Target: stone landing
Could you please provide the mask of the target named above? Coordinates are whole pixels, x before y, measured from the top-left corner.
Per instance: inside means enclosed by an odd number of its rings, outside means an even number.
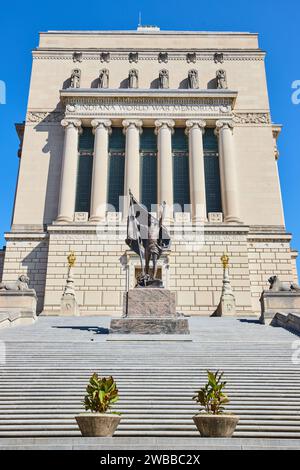
[[[123,318],[111,320],[110,329],[110,333],[127,334],[190,334],[189,329],[188,320],[176,312],[176,304],[175,293],[163,288],[135,288],[124,294],[123,303]]]

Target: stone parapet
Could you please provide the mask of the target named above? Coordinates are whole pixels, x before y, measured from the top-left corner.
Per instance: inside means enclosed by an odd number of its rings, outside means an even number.
[[[0,328],[8,327],[12,326],[25,325],[31,324],[35,322],[37,318],[35,314],[29,311],[25,312],[0,312]]]
[[[261,305],[261,312],[260,323],[268,323],[272,322],[275,316],[279,312],[286,314],[296,314],[300,315],[300,292],[281,292],[263,291],[260,299]]]
[[[36,315],[37,299],[36,292],[32,289],[24,291],[10,291],[6,290],[0,291],[0,313],[4,312],[17,313],[27,312],[33,314],[31,315]]]

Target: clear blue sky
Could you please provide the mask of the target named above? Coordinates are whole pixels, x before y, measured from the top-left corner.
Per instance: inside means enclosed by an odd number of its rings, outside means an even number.
[[[280,159],[279,166],[286,220],[287,230],[293,232],[294,238],[292,246],[300,249],[300,160],[299,156],[300,142],[300,105],[293,105],[291,101],[291,85],[294,80],[300,80],[299,57],[298,48],[300,35],[299,30],[299,1],[293,0],[280,1],[262,0],[243,1],[239,0],[189,1],[171,1],[167,0],[135,1],[115,0],[108,2],[74,0],[65,2],[56,0],[26,2],[18,1],[1,3],[1,59],[0,80],[5,81],[7,89],[7,105],[0,105],[0,156],[1,160],[0,183],[0,246],[4,243],[3,232],[9,231],[18,164],[17,156],[18,140],[14,127],[14,122],[21,122],[25,115],[31,68],[31,50],[38,45],[38,32],[49,30],[90,30],[113,29],[136,29],[138,21],[138,12],[142,11],[142,24],[155,24],[166,30],[248,31],[260,33],[260,47],[268,52],[266,62],[273,123],[283,123],[284,128],[279,140]]]

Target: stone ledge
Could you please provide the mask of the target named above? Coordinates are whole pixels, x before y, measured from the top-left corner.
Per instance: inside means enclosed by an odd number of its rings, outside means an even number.
[[[300,335],[300,312],[298,313],[290,313],[288,314],[280,312],[276,313],[271,322],[271,326],[280,327],[287,329],[287,330]]]

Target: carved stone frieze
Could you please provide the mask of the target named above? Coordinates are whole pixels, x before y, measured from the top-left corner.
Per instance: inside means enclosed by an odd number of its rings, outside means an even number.
[[[66,108],[66,115],[79,117],[82,116],[114,116],[118,117],[134,113],[137,116],[150,116],[159,117],[168,115],[185,118],[202,115],[216,117],[226,116],[231,117],[233,102],[232,98],[228,97],[217,97],[213,98],[209,97],[178,97],[138,97],[134,96],[130,97],[107,97],[101,96],[101,100],[96,97],[71,97],[65,100]]]
[[[233,122],[236,124],[255,124],[259,125],[266,124],[270,124],[271,122],[270,114],[268,113],[233,113]]]
[[[47,111],[43,112],[39,111],[29,111],[27,114],[26,119],[26,123],[38,124],[39,123],[60,123],[64,116],[64,112],[57,112],[55,111],[51,112]]]

